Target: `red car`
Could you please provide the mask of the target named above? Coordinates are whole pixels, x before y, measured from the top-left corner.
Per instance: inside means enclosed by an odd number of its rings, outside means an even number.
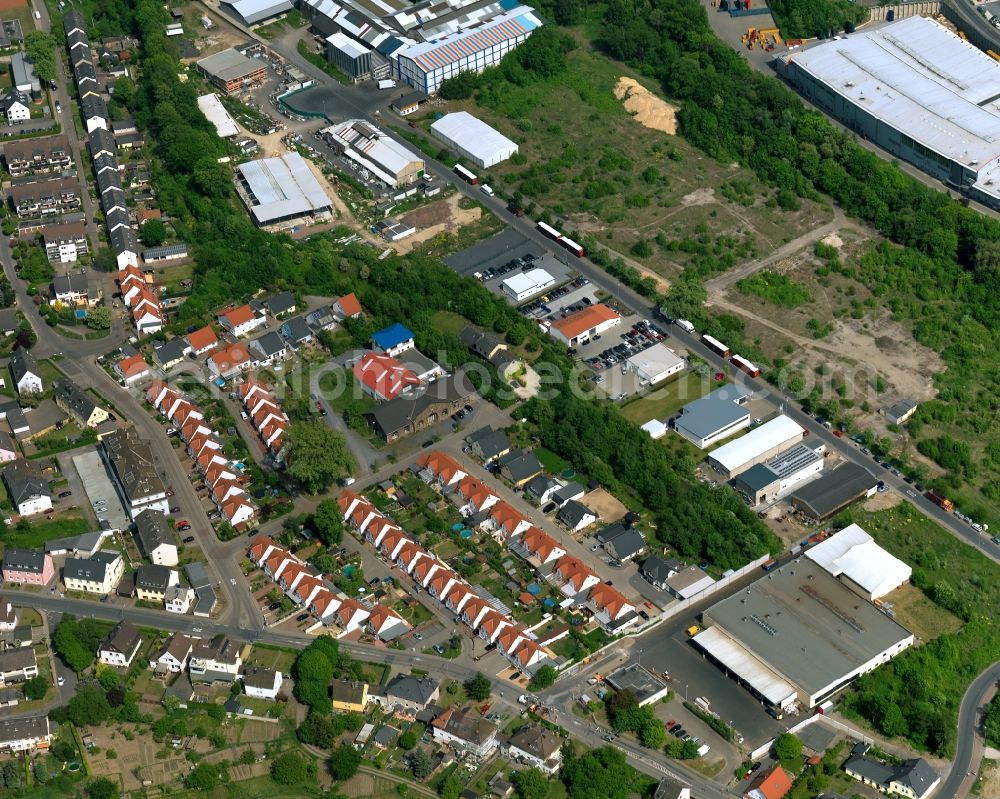
[[[191,529],[191,524],[185,520],[181,520],[176,527],[176,530],[182,532],[187,531]]]
[[[844,437],[842,431],[838,430],[834,430],[833,432],[836,437],[840,438]]]
[[[725,374],[722,372],[716,372],[713,378],[717,381],[721,381],[725,379]]]

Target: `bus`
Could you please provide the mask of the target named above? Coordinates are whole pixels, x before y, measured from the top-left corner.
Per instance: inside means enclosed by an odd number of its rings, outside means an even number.
[[[455,164],[454,171],[457,175],[471,185],[478,185],[478,179],[476,175],[464,167],[460,164]]]
[[[751,377],[758,377],[760,374],[760,369],[751,362],[738,355],[734,355],[730,360],[731,363],[739,369]]]
[[[537,222],[537,229],[550,238],[556,241],[560,241],[562,239],[562,235],[559,231],[547,224],[541,221]]]
[[[567,237],[563,236],[559,241],[562,246],[578,257],[584,257],[585,253],[584,248]]]
[[[718,355],[723,358],[728,358],[731,353],[729,348],[721,342],[709,335],[706,334],[701,337],[701,343]]]

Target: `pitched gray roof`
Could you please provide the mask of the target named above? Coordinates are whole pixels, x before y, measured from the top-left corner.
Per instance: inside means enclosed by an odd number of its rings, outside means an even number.
[[[517,731],[510,739],[510,745],[535,756],[544,761],[550,758],[558,752],[562,744],[562,738],[555,732],[537,723],[528,723]]]
[[[491,426],[486,426],[470,434],[467,439],[469,443],[478,446],[485,460],[489,460],[510,449],[510,442],[504,430],[495,431]]]
[[[42,574],[44,568],[45,553],[39,549],[10,548],[5,550],[3,560],[3,568],[7,570]]]
[[[28,739],[40,739],[49,735],[50,731],[49,720],[46,714],[41,715],[0,720],[0,745],[16,741]]]
[[[247,667],[244,672],[243,679],[244,685],[265,689],[272,689],[274,685],[277,672],[273,669],[260,667]]]
[[[24,376],[29,373],[40,377],[40,372],[38,364],[36,360],[26,348],[22,347],[17,347],[13,352],[10,358],[9,365],[15,384],[19,383]]]
[[[266,357],[270,357],[288,348],[286,342],[275,331],[269,331],[252,342]]]
[[[454,374],[435,381],[416,397],[402,396],[378,406],[366,414],[386,435],[397,433],[422,415],[432,406],[438,403],[451,403],[464,401],[475,395],[475,390],[463,371],[459,370]]]
[[[186,341],[181,335],[166,342],[158,347],[154,347],[155,355],[158,362],[163,365],[173,362],[183,357],[189,346]]]
[[[605,548],[608,553],[619,560],[623,560],[634,556],[645,548],[646,544],[642,535],[637,530],[629,528],[605,543]]]
[[[106,455],[126,496],[131,500],[139,500],[146,497],[165,493],[165,488],[154,464],[151,450],[147,442],[139,437],[134,430],[119,430],[105,437],[102,441]]]
[[[558,514],[558,520],[570,527],[574,527],[582,521],[587,514],[595,515],[591,509],[576,500],[569,500],[560,510]]]
[[[309,338],[313,336],[313,332],[303,316],[297,316],[283,322],[281,327],[282,333],[294,344]]]
[[[68,378],[58,378],[54,384],[54,397],[57,403],[73,415],[85,421],[89,419],[96,407],[96,403],[87,393]]]
[[[275,316],[288,312],[296,306],[295,296],[287,290],[265,300],[264,305],[271,314]]]
[[[100,650],[118,652],[128,657],[132,655],[141,640],[141,635],[138,629],[126,620],[117,624],[108,634],[100,646]]]
[[[164,592],[169,584],[172,570],[165,566],[159,565],[149,565],[143,564],[136,569],[135,578],[135,582],[136,588],[158,592]]]
[[[682,564],[677,560],[673,558],[669,558],[665,559],[658,555],[654,555],[647,558],[643,564],[640,571],[643,576],[653,582],[663,582],[667,580],[672,573],[676,573],[684,568]]]
[[[160,545],[172,543],[173,537],[163,512],[150,509],[146,509],[135,517],[136,535],[143,555],[148,558]]]
[[[430,677],[419,678],[410,675],[400,674],[386,685],[385,691],[386,697],[394,697],[420,705],[424,705],[430,701],[433,694],[439,687],[439,683]]]
[[[16,460],[5,467],[2,472],[3,480],[6,485],[11,499],[16,505],[38,496],[51,496],[48,482],[34,463],[21,460]]]
[[[92,581],[103,581],[106,576],[108,567],[121,556],[116,552],[105,551],[101,550],[90,557],[85,559],[75,558],[68,558],[65,562],[63,568],[63,579],[74,579]]]
[[[525,491],[536,497],[540,498],[549,490],[554,486],[558,485],[557,481],[549,475],[544,474],[540,474],[529,480],[525,487]]]
[[[543,467],[533,452],[528,452],[521,449],[515,449],[503,456],[498,461],[501,468],[508,471],[513,481],[520,482],[540,472]]]

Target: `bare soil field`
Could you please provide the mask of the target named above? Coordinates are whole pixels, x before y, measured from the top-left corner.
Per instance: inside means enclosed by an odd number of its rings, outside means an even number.
[[[442,233],[454,233],[461,227],[475,223],[481,218],[482,212],[479,206],[466,209],[458,205],[463,195],[456,193],[447,198],[430,203],[407,214],[401,219],[417,228],[417,232],[408,238],[390,244],[400,253],[408,253],[416,247]]]
[[[582,502],[596,513],[602,522],[611,523],[623,518],[628,511],[627,507],[603,488],[598,488],[585,495]]]
[[[636,79],[622,76],[614,88],[615,97],[623,101],[624,108],[633,115],[635,121],[647,128],[674,135],[677,131],[676,113],[677,109],[640,84]]]

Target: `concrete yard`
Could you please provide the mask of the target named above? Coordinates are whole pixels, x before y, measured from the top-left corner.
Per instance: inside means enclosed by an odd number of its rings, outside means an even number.
[[[113,528],[127,529],[132,522],[125,509],[104,461],[98,452],[91,451],[73,457],[73,463],[85,491],[87,504],[93,509],[93,503],[102,498],[107,502],[107,510],[97,513],[99,519],[106,519]]]

